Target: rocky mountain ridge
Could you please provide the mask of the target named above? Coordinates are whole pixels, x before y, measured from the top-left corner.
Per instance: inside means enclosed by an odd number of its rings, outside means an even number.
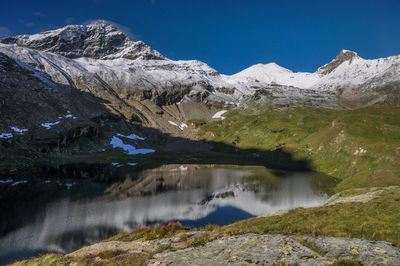
[[[333,108],[356,108],[369,105],[386,99],[387,93],[375,88],[399,82],[398,78],[400,57],[396,56],[373,60],[365,60],[352,51],[344,50],[330,63],[321,67],[314,73],[293,72],[274,63],[254,65],[234,75],[223,75],[202,62],[194,60],[170,60],[140,41],[133,41],[119,29],[107,22],[100,20],[87,25],[72,25],[59,29],[31,35],[23,35],[1,39],[0,52],[46,72],[60,83],[68,83],[58,73],[61,68],[75,84],[82,84],[85,91],[100,87],[99,83],[108,87],[120,96],[128,98],[133,97],[139,100],[148,99],[154,100],[158,106],[175,104],[183,101],[217,103],[234,106],[255,95],[264,95],[277,107],[299,105]],[[342,92],[355,90],[362,93],[346,93],[346,97],[354,98],[355,104],[341,105]]]

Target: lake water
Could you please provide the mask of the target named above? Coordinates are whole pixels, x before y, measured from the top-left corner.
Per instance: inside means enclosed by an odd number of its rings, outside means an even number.
[[[141,226],[155,226],[173,221],[180,221],[183,225],[197,227],[209,224],[225,225],[239,220],[261,215],[274,211],[292,209],[298,207],[312,207],[321,205],[328,197],[325,191],[334,186],[335,180],[328,177],[306,172],[289,172],[268,170],[263,167],[247,166],[199,165],[165,165],[157,168],[141,170],[134,164],[116,165],[105,168],[97,168],[96,172],[70,168],[59,171],[43,169],[33,178],[22,178],[15,180],[11,177],[1,177],[0,182],[1,201],[0,238],[0,264],[8,263],[14,260],[49,252],[66,253],[107,238],[121,231],[130,231]]]

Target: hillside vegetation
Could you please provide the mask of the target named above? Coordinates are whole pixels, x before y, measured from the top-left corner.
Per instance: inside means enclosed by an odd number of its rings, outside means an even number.
[[[282,149],[293,154],[295,158],[308,160],[314,170],[333,176],[342,180],[336,187],[336,191],[341,191],[349,188],[400,185],[400,107],[371,107],[355,110],[334,110],[311,108],[299,108],[280,110],[270,110],[265,107],[254,107],[234,110],[226,114],[225,120],[211,122],[202,126],[199,133],[201,139],[226,143],[242,148],[256,148],[266,150]]]

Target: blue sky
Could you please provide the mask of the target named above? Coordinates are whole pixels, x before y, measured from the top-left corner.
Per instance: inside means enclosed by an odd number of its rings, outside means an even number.
[[[23,34],[30,34],[46,30],[58,28],[70,24],[81,24],[98,19],[104,19],[116,23],[132,37],[142,40],[171,59],[199,59],[224,74],[232,74],[257,63],[275,62],[280,65],[295,71],[314,71],[320,66],[331,61],[342,48],[357,51],[363,58],[374,58],[400,54],[400,1],[371,0],[335,1],[322,0],[316,1],[309,0],[297,1],[282,0],[278,1],[234,0],[198,0],[164,0],[110,1],[94,0],[44,1],[0,0],[0,36]]]

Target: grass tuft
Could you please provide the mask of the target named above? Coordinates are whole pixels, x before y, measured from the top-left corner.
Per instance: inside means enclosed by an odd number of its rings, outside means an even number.
[[[325,252],[316,246],[315,242],[308,240],[307,240],[300,238],[296,238],[294,239],[302,245],[310,249],[315,252],[321,256],[324,256],[325,254]]]
[[[169,223],[167,226],[162,225],[155,228],[143,227],[137,228],[130,233],[122,232],[104,241],[131,241],[143,238],[147,240],[158,239],[169,237],[175,235],[175,233],[184,230],[182,224],[178,222]]]
[[[361,265],[358,261],[346,259],[342,259],[342,260],[337,261],[329,265],[334,266],[359,266]]]

